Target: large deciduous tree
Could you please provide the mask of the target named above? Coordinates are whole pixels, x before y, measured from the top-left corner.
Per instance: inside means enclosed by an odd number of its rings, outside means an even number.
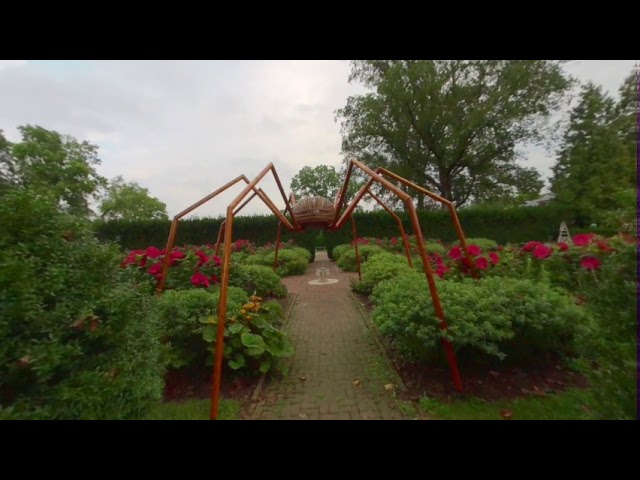
[[[90,214],[89,201],[91,197],[97,198],[99,188],[105,185],[106,180],[97,173],[96,168],[100,161],[97,155],[98,147],[86,141],[80,142],[74,138],[37,126],[27,125],[18,127],[23,139],[19,142],[11,145],[3,136],[0,140],[0,184],[6,188],[13,187],[27,188],[48,194],[57,202],[61,208],[73,214],[86,215]]]
[[[564,71],[559,61],[463,61],[415,61],[377,60],[352,62],[352,70],[349,80],[361,82],[373,92],[349,97],[345,107],[337,111],[337,118],[341,120],[343,140],[342,149],[347,159],[354,155],[372,167],[383,166],[461,206],[469,202],[530,193],[542,185],[535,169],[521,167],[515,161],[518,156],[516,146],[525,142],[542,140],[544,127],[551,114],[561,105],[572,81]],[[420,209],[425,205],[422,195],[415,195]]]
[[[150,195],[149,190],[141,186],[134,182],[126,182],[122,176],[119,176],[110,181],[99,207],[101,217],[106,220],[125,220],[132,221],[156,219],[160,219],[164,220],[168,219],[166,205],[158,199]]]
[[[339,175],[333,166],[320,165],[315,167],[304,166],[292,179],[291,184],[291,189],[296,197],[311,196],[320,196],[331,200],[335,199],[337,192],[341,186],[341,180]]]
[[[315,167],[303,167],[293,178],[291,182],[291,190],[298,199],[305,196],[320,196],[326,198],[331,201],[335,201],[338,193],[344,181],[346,172],[343,167],[339,173],[333,166],[320,165]],[[354,197],[363,184],[363,180],[357,177],[352,177],[348,186],[346,200],[347,202]],[[366,196],[362,202],[367,203],[371,200]],[[357,207],[358,212],[362,210],[362,205]]]

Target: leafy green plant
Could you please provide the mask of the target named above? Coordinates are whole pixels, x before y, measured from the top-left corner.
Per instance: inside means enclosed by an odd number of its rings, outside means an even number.
[[[483,358],[494,357],[498,359],[529,360],[542,352],[569,350],[575,335],[583,329],[588,329],[588,315],[567,296],[545,285],[530,281],[504,278],[466,279],[456,282],[437,280],[437,287],[449,326],[446,334],[439,328],[439,321],[435,315],[429,291],[424,276],[412,270],[382,282],[374,288],[372,297],[376,303],[373,318],[383,335],[387,336],[400,354],[411,361],[434,362],[440,358],[439,340],[444,336],[450,339],[463,358]]]
[[[138,418],[160,399],[163,386],[164,365],[161,359],[160,326],[153,312],[154,299],[139,285],[121,276],[119,249],[112,245],[101,245],[82,221],[58,211],[56,200],[27,190],[16,190],[0,197],[0,217],[4,220],[0,233],[0,374],[0,418],[89,419],[125,419]]]
[[[348,244],[340,244],[342,245],[335,246],[332,250],[332,255],[333,259],[337,261],[342,255],[343,254],[347,251],[354,248],[352,245]]]
[[[309,263],[311,262],[313,258],[311,252],[307,249],[300,247],[292,247],[288,249],[297,254],[303,258]]]
[[[578,341],[579,351],[582,355],[579,365],[589,380],[594,398],[594,411],[599,418],[608,419],[637,419],[637,413],[637,271],[637,253],[635,245],[627,245],[611,256],[598,273],[598,280],[590,285],[586,292],[586,308],[592,313],[595,323],[594,330],[583,332]]]
[[[363,264],[361,269],[362,279],[353,284],[353,288],[356,292],[369,295],[372,291],[381,281],[392,278],[406,272],[411,271],[411,267],[409,267],[406,257],[385,253],[381,253],[371,257]]]
[[[227,309],[227,318],[225,324],[225,352],[226,366],[233,371],[247,375],[281,369],[280,359],[288,357],[292,354],[292,347],[286,336],[279,326],[282,322],[283,314],[281,306],[276,301],[263,303],[258,296],[249,297],[241,288],[229,287]],[[212,362],[217,334],[219,290],[192,289],[188,290],[166,292],[160,300],[158,312],[164,326],[168,360],[172,368],[210,366]]]
[[[249,302],[242,306],[238,314],[230,317],[230,322],[225,328],[225,345],[224,358],[228,359],[227,364],[233,370],[242,370],[248,373],[264,373],[283,370],[282,359],[288,358],[293,355],[293,346],[285,334],[276,325],[281,320],[282,310],[279,304],[275,302],[262,303],[262,298],[252,295]],[[209,343],[209,349],[214,355],[217,330],[217,317],[209,316],[200,319],[200,323],[205,324],[202,333],[202,338]]]
[[[487,252],[487,251],[495,249],[498,247],[498,243],[494,240],[486,238],[465,238],[465,243],[466,241],[467,246],[472,245],[476,245],[481,248],[483,252]],[[455,241],[454,245],[460,246],[460,241]]]
[[[237,265],[232,268],[229,284],[241,288],[249,294],[255,294],[259,296],[265,296],[272,293],[278,297],[285,297],[287,294],[287,288],[282,282],[280,276],[274,272],[272,267],[268,267],[264,265]]]
[[[344,252],[336,262],[339,268],[345,271],[357,271],[357,263],[355,249],[351,249]],[[358,248],[361,263],[366,262],[371,257],[381,253],[385,253],[383,249],[377,246],[367,245],[360,245]]]
[[[281,277],[305,274],[308,263],[305,257],[296,252],[292,249],[283,249],[278,252],[278,265],[275,272]],[[275,251],[253,255],[245,259],[245,264],[250,265],[261,265],[273,268],[275,257]]]
[[[207,344],[203,342],[201,337],[203,326],[198,322],[202,318],[217,316],[219,300],[219,288],[209,289],[199,289],[175,290],[166,291],[159,299],[157,306],[157,314],[163,327],[162,337],[164,341],[168,365],[172,368],[179,368],[189,366],[205,365],[210,356],[207,349]],[[247,293],[238,287],[229,287],[227,305],[228,319],[232,316],[232,312],[236,312],[247,302],[249,297]]]

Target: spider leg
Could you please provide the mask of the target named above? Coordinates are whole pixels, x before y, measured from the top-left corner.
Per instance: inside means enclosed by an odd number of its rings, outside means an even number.
[[[377,203],[395,219],[398,224],[400,230],[401,236],[403,242],[408,263],[410,267],[413,267],[411,258],[409,244],[406,238],[405,232],[403,227],[402,220],[377,196],[369,189],[367,192]]]
[[[380,174],[352,158],[347,171],[347,177],[338,198],[339,202],[343,202],[347,187],[347,181],[350,177],[352,168],[356,167],[369,176],[369,180],[360,190],[354,199],[336,222],[334,222],[333,228],[337,229],[342,227],[373,182],[377,182],[392,192],[402,200],[405,205],[410,217],[413,230],[417,237],[417,246],[423,264],[423,268],[427,281],[435,312],[440,321],[440,328],[446,332],[448,328],[428,256],[425,248],[423,235],[415,207],[409,195],[398,188]],[[457,390],[462,392],[463,388],[455,354],[451,343],[447,338],[442,339],[450,368],[453,381]],[[336,209],[336,219],[340,210]]]

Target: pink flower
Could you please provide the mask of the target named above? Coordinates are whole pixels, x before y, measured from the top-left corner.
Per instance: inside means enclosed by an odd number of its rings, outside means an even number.
[[[206,288],[210,286],[209,280],[202,272],[198,271],[191,278],[191,282],[194,286],[198,287],[199,286],[203,286]]]
[[[489,254],[489,258],[492,264],[494,265],[499,263],[499,255],[493,252]]]
[[[454,247],[448,252],[448,256],[453,259],[459,259],[461,256],[461,248],[457,246],[455,247]]]
[[[218,282],[219,284],[219,277],[214,274],[212,274],[211,279],[212,282],[217,284]]]
[[[541,245],[539,242],[535,241],[531,241],[529,242],[523,246],[522,250],[528,252],[534,250],[537,246]]]
[[[156,280],[159,281],[161,280],[163,275],[162,274],[163,267],[162,263],[156,263],[149,268],[148,271],[149,274],[155,277]]]
[[[150,275],[157,275],[157,274],[162,272],[162,269],[163,267],[161,263],[157,263],[153,265],[147,270]]]
[[[176,260],[185,258],[186,256],[184,252],[177,250],[175,250],[171,252],[170,256],[172,260]]]
[[[198,265],[197,263],[197,268],[199,268],[209,261],[209,259],[206,254],[202,251],[196,251],[195,253],[199,258]]]
[[[594,236],[593,232],[590,234],[578,234],[573,237],[573,241],[574,245],[579,246],[585,246],[589,244]]]
[[[217,255],[213,257],[213,260],[216,267],[220,266],[222,262],[220,258]]]
[[[177,261],[186,257],[186,255],[183,251],[175,250],[170,253],[170,265],[174,267],[177,263]]]
[[[598,258],[591,256],[587,256],[582,258],[581,263],[580,262],[581,267],[587,270],[594,270],[599,268],[601,264],[600,260]]]
[[[398,238],[394,237],[390,239],[392,240],[390,241],[392,245],[396,245],[397,243],[397,239]]]
[[[441,279],[444,275],[449,269],[442,264],[438,266],[438,268],[436,269],[436,273]]]
[[[161,255],[161,251],[157,248],[153,246],[151,246],[146,249],[146,256],[149,258],[156,258],[160,256]]]
[[[613,249],[603,241],[601,240],[599,240],[596,242],[600,251],[607,252],[613,251]]]
[[[480,257],[476,259],[475,264],[476,268],[480,270],[486,270],[488,267],[488,263],[487,259],[483,257]]]
[[[476,245],[469,245],[467,248],[467,250],[470,255],[475,257],[476,256],[480,255],[482,251],[480,247]]]
[[[540,244],[535,247],[533,254],[537,259],[544,259],[549,257],[552,253],[552,249],[544,245]]]
[[[569,249],[569,245],[568,244],[564,242],[560,242],[559,244],[558,242],[558,247],[560,251],[566,251]]]

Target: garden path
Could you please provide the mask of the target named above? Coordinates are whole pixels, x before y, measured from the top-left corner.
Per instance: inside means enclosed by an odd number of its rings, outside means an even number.
[[[265,383],[260,394],[248,408],[247,417],[251,419],[308,419],[353,420],[360,419],[375,420],[410,419],[416,415],[396,397],[402,382],[365,317],[350,289],[350,279],[357,278],[357,274],[342,272],[327,256],[326,252],[318,252],[304,275],[282,279],[291,294],[297,295],[287,328],[295,349],[295,356],[288,361],[288,374]],[[338,283],[310,286],[309,281],[317,279],[316,268],[329,268],[328,278],[338,279]]]

